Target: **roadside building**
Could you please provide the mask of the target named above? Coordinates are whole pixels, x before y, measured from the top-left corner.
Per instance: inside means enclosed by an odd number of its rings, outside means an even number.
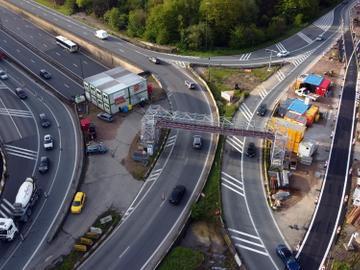
[[[146,79],[121,67],[116,67],[116,68],[85,78],[83,82],[85,90],[85,95],[88,100],[101,109],[108,113],[113,114],[123,110],[126,111],[134,105],[148,100],[147,82]]]

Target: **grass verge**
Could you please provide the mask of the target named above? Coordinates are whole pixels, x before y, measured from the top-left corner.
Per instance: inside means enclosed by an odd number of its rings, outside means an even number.
[[[158,269],[161,270],[194,270],[199,268],[199,267],[202,263],[204,259],[204,255],[199,251],[188,248],[182,247],[176,247],[171,250],[171,252],[166,257],[160,265]]]
[[[73,10],[65,5],[55,5],[53,1],[51,2],[47,0],[36,0],[34,1],[49,8],[51,8],[65,15],[71,15]]]

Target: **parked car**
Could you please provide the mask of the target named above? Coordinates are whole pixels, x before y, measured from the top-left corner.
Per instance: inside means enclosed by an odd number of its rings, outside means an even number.
[[[41,113],[39,116],[40,120],[40,123],[43,128],[47,128],[51,126],[51,124],[50,120],[46,115],[45,113]]]
[[[277,53],[277,57],[285,57],[289,55],[291,53],[285,50],[282,50]]]
[[[42,156],[40,159],[39,169],[38,169],[41,174],[46,173],[48,171],[49,167],[49,158],[45,156]]]
[[[256,156],[256,147],[254,143],[249,143],[246,150],[246,156],[252,158]]]
[[[194,135],[193,137],[193,141],[192,145],[194,149],[201,149],[202,147],[202,137],[199,135]]]
[[[265,116],[267,112],[267,105],[265,104],[261,104],[258,109],[257,111],[257,115],[261,116]]]
[[[45,150],[49,150],[53,149],[54,145],[54,141],[51,135],[50,134],[46,134],[44,137],[44,143],[43,143]]]
[[[101,154],[106,153],[108,149],[107,148],[106,146],[101,143],[97,144],[92,144],[87,146],[86,149],[86,153],[89,154],[99,154],[97,153]]]
[[[160,60],[156,57],[149,57],[148,60],[153,63],[156,64],[160,64]]]
[[[74,197],[71,207],[71,213],[76,214],[82,213],[81,212],[85,204],[86,195],[85,192],[77,192]]]
[[[111,114],[104,112],[102,112],[98,114],[97,115],[98,118],[107,122],[113,122],[113,116]]]
[[[195,89],[196,88],[196,84],[195,83],[191,81],[185,80],[185,85],[190,89]]]
[[[276,251],[277,254],[285,264],[287,270],[299,270],[301,269],[299,264],[295,258],[290,250],[284,245],[281,244],[277,246]]]
[[[28,97],[26,93],[22,88],[19,87],[15,89],[15,92],[17,96],[21,99],[26,99]]]
[[[5,80],[8,79],[8,75],[6,74],[4,70],[0,70],[0,78],[1,80]]]
[[[44,69],[41,69],[39,75],[40,73],[40,76],[48,80],[49,78],[50,80],[52,76],[51,73],[50,73]]]
[[[174,205],[178,205],[181,201],[186,191],[186,190],[185,186],[181,185],[177,185],[173,190],[170,196],[169,201],[170,203]]]

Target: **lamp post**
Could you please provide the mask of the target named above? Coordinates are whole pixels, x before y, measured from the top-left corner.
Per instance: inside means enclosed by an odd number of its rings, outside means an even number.
[[[210,75],[210,56],[208,59],[208,81],[209,83],[211,78]]]
[[[265,49],[266,52],[270,53],[269,62],[268,68],[267,71],[270,72],[271,70],[272,57],[272,53],[275,52],[276,54],[276,51],[269,49]]]

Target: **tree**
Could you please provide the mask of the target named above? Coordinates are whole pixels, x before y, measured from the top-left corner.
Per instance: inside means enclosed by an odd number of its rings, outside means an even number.
[[[115,7],[105,13],[104,15],[104,19],[114,30],[118,30],[120,27],[120,12],[118,8]]]
[[[127,33],[131,36],[136,36],[141,37],[143,34],[145,30],[145,26],[146,16],[145,11],[142,9],[137,9],[129,12],[128,23]]]
[[[93,0],[76,0],[76,3],[79,8],[86,9],[91,5],[92,1]]]

